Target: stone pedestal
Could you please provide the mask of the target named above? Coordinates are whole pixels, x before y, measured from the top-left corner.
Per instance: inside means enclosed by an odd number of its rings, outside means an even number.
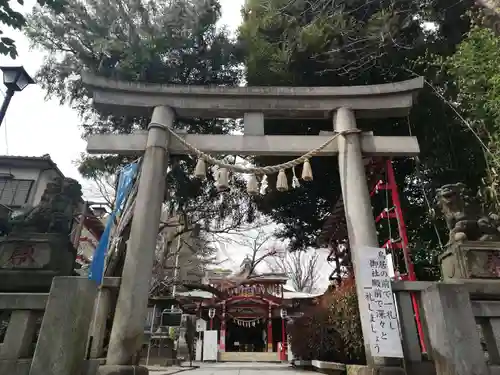
[[[67,236],[56,234],[25,233],[21,234],[14,233],[0,239],[0,280],[0,292],[49,292],[54,276],[72,276],[76,257],[76,251]]]
[[[480,279],[484,280],[491,279],[500,279],[500,242],[489,242],[470,241],[462,243],[450,245],[446,251],[440,257],[440,261],[441,269],[444,280],[457,279]]]

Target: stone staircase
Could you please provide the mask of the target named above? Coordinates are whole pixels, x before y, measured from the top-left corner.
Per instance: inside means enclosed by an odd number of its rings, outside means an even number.
[[[279,353],[275,352],[219,352],[219,361],[222,362],[277,362],[277,363],[281,362],[279,358]]]

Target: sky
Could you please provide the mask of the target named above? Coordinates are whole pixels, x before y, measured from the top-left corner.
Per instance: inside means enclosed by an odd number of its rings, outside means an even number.
[[[77,179],[81,182],[87,199],[97,199],[96,189],[90,182],[82,180],[74,163],[85,150],[86,142],[81,138],[80,121],[78,114],[67,105],[61,105],[56,99],[46,100],[44,90],[35,84],[14,95],[0,129],[0,155],[31,156],[41,156],[48,153],[56,163],[65,176]],[[36,50],[30,50],[29,42],[22,32],[4,30],[6,35],[13,38],[16,42],[19,56],[14,60],[4,56],[0,56],[0,66],[22,65],[31,76],[35,76],[44,59],[44,53]],[[222,8],[222,17],[219,25],[225,25],[234,33],[241,21],[241,9],[245,0],[220,0]],[[239,249],[234,248],[231,255],[232,261],[225,266],[233,267],[239,265],[248,251],[240,247]],[[34,5],[34,0],[28,0],[23,8],[16,4],[12,4],[14,8],[24,13],[28,12]],[[320,272],[326,277],[331,271],[331,266],[325,265]],[[326,253],[322,252],[322,258],[326,257]],[[0,90],[5,91],[2,86]]]

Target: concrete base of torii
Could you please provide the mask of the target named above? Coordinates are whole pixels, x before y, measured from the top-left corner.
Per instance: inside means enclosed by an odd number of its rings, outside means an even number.
[[[149,370],[145,367],[141,366],[123,365],[104,365],[99,367],[97,375],[149,375]]]

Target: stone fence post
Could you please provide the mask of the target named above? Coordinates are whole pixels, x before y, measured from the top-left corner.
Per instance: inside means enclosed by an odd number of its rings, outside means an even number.
[[[436,375],[486,375],[490,374],[480,342],[480,338],[476,325],[469,294],[464,285],[458,284],[435,283],[422,292],[422,300],[424,315],[428,326],[430,347],[436,370]]]
[[[87,340],[95,300],[97,293],[97,284],[93,281],[83,277],[54,277],[52,284],[30,370],[28,375],[63,375],[80,374],[84,365]]]

